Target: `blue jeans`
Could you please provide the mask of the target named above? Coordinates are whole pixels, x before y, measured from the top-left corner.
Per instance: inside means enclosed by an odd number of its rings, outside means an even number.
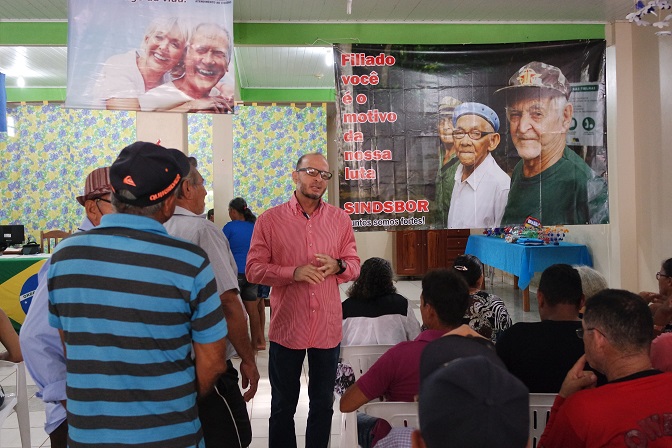
[[[271,387],[271,415],[269,421],[269,448],[296,448],[296,442],[294,418],[300,391],[300,381],[303,363],[307,351],[308,354],[309,374],[308,394],[309,398],[309,410],[306,433],[306,448],[326,448],[329,442],[333,409],[333,391],[336,375],[336,368],[340,351],[340,344],[330,349],[311,348],[302,350],[289,349],[271,341],[269,351],[269,376]]]

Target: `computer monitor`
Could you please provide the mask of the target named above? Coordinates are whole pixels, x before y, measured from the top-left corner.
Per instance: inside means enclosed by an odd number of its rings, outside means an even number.
[[[25,233],[23,225],[2,225],[1,228],[2,232],[1,236],[0,245],[3,245],[7,247],[15,245],[23,245],[25,238]]]

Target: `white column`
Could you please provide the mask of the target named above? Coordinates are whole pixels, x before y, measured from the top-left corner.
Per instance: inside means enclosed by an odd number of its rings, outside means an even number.
[[[188,154],[188,138],[187,115],[179,113],[159,112],[137,112],[136,119],[136,137],[138,141],[145,141],[153,143],[160,142],[161,146],[178,149]]]

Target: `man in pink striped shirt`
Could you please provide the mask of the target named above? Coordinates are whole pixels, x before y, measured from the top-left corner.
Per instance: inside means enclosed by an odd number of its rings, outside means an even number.
[[[246,276],[250,282],[273,286],[270,298],[272,311],[269,332],[269,377],[272,390],[271,413],[269,424],[269,448],[296,448],[294,417],[300,391],[300,380],[304,358],[308,354],[310,407],[306,432],[306,447],[328,447],[333,409],[333,391],[340,348],[342,321],[341,303],[338,284],[358,278],[360,267],[351,221],[344,211],[321,200],[332,174],[324,155],[313,153],[301,156],[292,175],[296,190],[288,202],[268,210],[257,218],[246,265]]]

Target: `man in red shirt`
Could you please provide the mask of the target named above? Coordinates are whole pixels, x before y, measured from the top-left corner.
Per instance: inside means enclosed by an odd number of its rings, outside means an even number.
[[[583,338],[585,353],[568,373],[553,406],[550,419],[541,438],[538,446],[543,448],[566,447],[644,447],[655,448],[672,446],[672,373],[663,373],[652,367],[649,351],[653,334],[653,320],[647,304],[636,294],[623,290],[606,289],[588,299],[581,329],[577,330],[577,335]],[[594,389],[596,378],[595,373],[583,370],[586,362],[606,376],[609,383]]]
[[[304,358],[308,353],[310,408],[306,431],[306,447],[328,447],[333,409],[333,391],[342,335],[342,311],[338,284],[359,277],[360,267],[351,221],[344,211],[321,200],[332,174],[324,155],[313,153],[301,156],[292,175],[296,190],[288,202],[270,209],[257,218],[246,263],[246,276],[251,283],[268,285],[273,287],[270,298],[272,312],[269,330],[269,377],[272,390],[271,413],[269,424],[269,448],[296,448],[294,417],[300,390],[300,381]]]

